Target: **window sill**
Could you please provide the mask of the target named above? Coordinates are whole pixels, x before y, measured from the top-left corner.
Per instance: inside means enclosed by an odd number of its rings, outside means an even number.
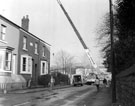
[[[46,75],[48,73],[41,73],[41,75]]]
[[[47,56],[41,56],[45,58]]]
[[[33,74],[30,72],[20,72],[20,74]]]
[[[13,72],[10,70],[9,71],[7,70],[0,69],[0,72],[4,72],[11,73]]]
[[[7,43],[9,43],[4,40],[0,40],[0,42],[7,44]]]
[[[28,49],[23,48],[24,51],[28,51]]]
[[[35,55],[40,55],[37,53],[35,53]]]

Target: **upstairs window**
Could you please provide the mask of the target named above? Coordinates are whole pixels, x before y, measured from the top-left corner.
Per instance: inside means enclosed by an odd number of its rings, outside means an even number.
[[[23,49],[26,50],[27,50],[27,37],[23,37]]]
[[[45,46],[43,46],[43,57],[45,57]]]
[[[38,43],[35,43],[35,54],[38,54]]]
[[[0,40],[5,40],[6,30],[6,26],[2,25],[1,26],[1,31]]]

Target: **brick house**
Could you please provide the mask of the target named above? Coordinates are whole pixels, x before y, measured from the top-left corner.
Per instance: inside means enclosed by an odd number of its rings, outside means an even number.
[[[0,89],[8,89],[8,90],[20,88],[28,86],[28,82],[31,81],[36,85],[38,84],[38,78],[40,75],[44,75],[48,73],[49,73],[50,67],[50,44],[37,37],[28,31],[29,27],[29,20],[28,16],[22,18],[22,23],[21,27],[17,25],[11,21],[4,17],[0,15],[0,27],[1,31],[0,36]]]

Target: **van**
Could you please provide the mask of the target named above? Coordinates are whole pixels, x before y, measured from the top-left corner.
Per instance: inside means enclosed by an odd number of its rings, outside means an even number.
[[[72,77],[73,84],[74,86],[79,85],[83,86],[83,80],[81,75],[74,74]]]

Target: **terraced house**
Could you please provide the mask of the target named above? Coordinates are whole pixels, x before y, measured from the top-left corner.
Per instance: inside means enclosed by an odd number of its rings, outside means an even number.
[[[30,82],[33,82],[30,84],[34,84],[37,85],[38,83],[38,78],[40,75],[44,75],[49,73],[50,67],[50,47],[51,45],[29,32],[29,19],[27,14],[27,16],[22,18],[22,23],[21,27],[4,17],[0,15],[0,32],[1,30],[0,37],[0,89],[2,90],[4,89],[9,90],[21,88],[29,86]]]

